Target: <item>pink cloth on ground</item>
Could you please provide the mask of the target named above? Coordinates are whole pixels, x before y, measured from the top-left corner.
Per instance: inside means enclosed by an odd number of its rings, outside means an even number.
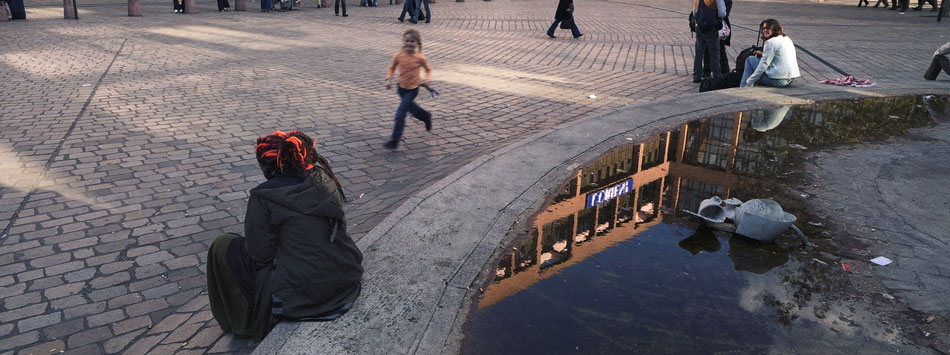
[[[841,78],[826,80],[822,80],[817,83],[828,84],[839,86],[867,87],[871,87],[877,85],[869,79],[860,80],[856,79],[852,76],[849,76]]]

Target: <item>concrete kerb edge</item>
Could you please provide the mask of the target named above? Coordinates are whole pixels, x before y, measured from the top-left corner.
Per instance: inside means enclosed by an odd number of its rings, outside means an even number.
[[[498,244],[516,219],[532,212],[531,208],[545,201],[545,191],[559,183],[563,174],[556,168],[602,155],[617,145],[625,142],[625,135],[639,135],[641,130],[650,132],[688,122],[696,118],[766,106],[808,103],[818,100],[920,94],[950,94],[950,88],[930,83],[908,83],[914,86],[879,87],[860,89],[813,85],[804,85],[783,89],[734,89],[684,96],[621,108],[589,117],[561,124],[521,140],[477,159],[410,198],[357,242],[364,250],[384,236],[398,224],[414,213],[420,204],[444,191],[453,184],[461,183],[476,170],[490,164],[499,166],[518,162],[516,158],[523,150],[517,149],[545,141],[555,133],[585,126],[600,120],[649,115],[653,118],[630,127],[618,127],[617,133],[598,141],[593,141],[570,158],[555,164],[513,199],[509,200],[504,209],[493,212],[492,223],[478,233],[479,241],[468,254],[468,259],[457,267],[453,275],[444,287],[460,288],[473,282],[479,271],[493,256],[496,245],[484,250],[490,244]],[[426,329],[422,334],[411,335],[415,340],[412,347],[415,351],[454,353],[459,351],[463,337],[461,331],[469,312],[468,307],[463,307],[452,312],[438,311],[439,304],[464,305],[464,300],[472,295],[470,290],[457,300],[459,293],[443,291],[443,296],[432,308]],[[255,350],[254,354],[277,353],[298,328],[298,323],[277,326]],[[433,320],[437,313],[444,316],[455,315],[451,319]],[[444,326],[430,329],[434,321]],[[464,277],[458,277],[461,269],[466,269]],[[473,206],[458,206],[462,209],[469,208],[475,213]],[[474,255],[488,255],[480,258],[470,258]],[[443,344],[438,350],[436,344]]]

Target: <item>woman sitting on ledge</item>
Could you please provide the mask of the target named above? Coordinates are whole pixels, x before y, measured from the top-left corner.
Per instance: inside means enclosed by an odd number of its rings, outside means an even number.
[[[299,320],[333,320],[349,310],[359,296],[362,254],[347,233],[342,205],[345,200],[341,187],[325,159],[315,152],[313,139],[298,131],[276,133],[257,139],[256,154],[259,165],[267,180],[251,190],[245,220],[245,238],[234,234],[222,234],[214,240],[208,252],[207,265],[208,294],[212,313],[224,332],[240,337],[252,337],[261,341],[280,318]]]
[[[754,56],[749,56],[746,60],[742,77],[740,87],[760,85],[764,86],[783,87],[790,85],[793,79],[800,76],[794,44],[784,33],[782,26],[774,19],[767,19],[760,24],[761,37],[765,40],[762,52],[756,51]]]

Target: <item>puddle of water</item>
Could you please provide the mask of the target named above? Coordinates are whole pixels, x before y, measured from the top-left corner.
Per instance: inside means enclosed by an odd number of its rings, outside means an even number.
[[[703,228],[680,211],[695,210],[702,200],[714,195],[741,199],[772,198],[799,219],[796,223],[811,239],[821,239],[823,221],[806,210],[807,194],[788,188],[800,185],[801,164],[806,153],[828,147],[884,139],[912,129],[950,121],[950,97],[911,97],[845,100],[802,106],[772,108],[711,117],[691,122],[643,143],[621,146],[575,172],[576,176],[554,193],[553,202],[535,217],[535,226],[528,235],[517,237],[509,252],[499,257],[492,284],[480,296],[467,329],[465,353],[539,353],[800,352],[807,350],[819,352],[916,352],[916,348],[903,346],[899,328],[885,319],[888,312],[899,312],[899,307],[860,277],[837,272],[840,267],[817,259],[812,251],[802,249],[789,231],[775,243],[765,243]]]

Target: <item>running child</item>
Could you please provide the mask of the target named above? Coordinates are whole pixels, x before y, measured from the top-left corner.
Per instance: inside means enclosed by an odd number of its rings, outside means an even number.
[[[400,140],[405,124],[407,111],[424,123],[427,131],[431,131],[432,125],[430,113],[413,102],[418,93],[420,85],[428,87],[431,79],[431,69],[422,53],[422,42],[420,33],[414,29],[405,30],[402,38],[403,48],[394,55],[385,80],[385,86],[387,90],[392,88],[392,78],[395,72],[399,73],[397,90],[401,100],[395,115],[395,122],[391,138],[383,147],[390,149],[396,149]],[[420,67],[425,69],[426,76],[423,83],[420,77]]]

